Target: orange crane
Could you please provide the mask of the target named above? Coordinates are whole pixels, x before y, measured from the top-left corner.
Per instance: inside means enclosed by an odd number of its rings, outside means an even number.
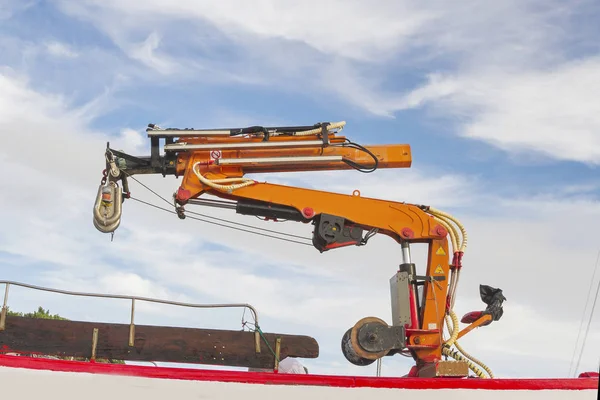
[[[346,170],[353,169],[363,172],[373,172],[380,168],[410,168],[412,162],[411,147],[406,144],[362,146],[341,135],[346,122],[324,123],[305,126],[226,128],[219,129],[163,128],[151,123],[146,130],[151,143],[150,156],[134,156],[106,147],[106,165],[94,207],[94,226],[103,233],[113,233],[120,225],[123,201],[130,197],[128,177],[138,174],[158,174],[182,177],[181,185],[173,195],[173,204],[180,218],[186,218],[185,206],[192,204],[233,209],[239,214],[263,217],[267,220],[285,219],[314,225],[311,244],[321,252],[347,246],[362,246],[376,233],[389,236],[402,246],[402,262],[390,281],[392,320],[390,325],[378,317],[366,317],[355,323],[342,337],[342,351],[347,360],[356,365],[368,365],[383,357],[398,354],[410,356],[416,361],[408,376],[466,376],[471,370],[481,377],[494,376],[487,366],[464,351],[457,340],[475,328],[488,325],[502,316],[503,291],[481,284],[480,296],[487,305],[485,310],[466,314],[461,320],[468,325],[461,330],[453,309],[467,238],[465,227],[453,216],[429,206],[362,197],[357,189],[349,195],[262,182],[248,178],[246,174],[303,171]],[[423,273],[419,274],[411,258],[411,246],[414,242],[428,244],[428,260]],[[205,199],[204,194],[214,195],[219,199]],[[163,148],[164,154],[160,153],[160,140],[164,140]],[[444,338],[444,326],[450,337]]]

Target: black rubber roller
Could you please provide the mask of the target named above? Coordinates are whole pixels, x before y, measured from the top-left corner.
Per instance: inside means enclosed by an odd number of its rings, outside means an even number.
[[[341,342],[341,346],[342,352],[347,360],[351,363],[358,366],[366,366],[372,364],[375,360],[368,359],[360,357],[354,350],[351,341],[351,334],[352,328],[347,330],[343,337]]]

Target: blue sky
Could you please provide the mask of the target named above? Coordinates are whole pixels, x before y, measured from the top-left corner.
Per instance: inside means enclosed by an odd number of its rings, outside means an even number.
[[[415,151],[415,166],[432,165],[441,170],[478,174],[518,193],[536,193],[565,180],[585,185],[594,183],[597,167],[579,163],[575,156],[561,161],[529,151],[514,156],[514,149],[505,150],[493,145],[493,138],[484,142],[465,139],[455,134],[461,130],[455,122],[459,116],[434,113],[426,108],[400,110],[385,118],[373,114],[363,108],[349,105],[353,100],[318,94],[315,90],[286,89],[287,84],[239,85],[234,82],[212,82],[211,74],[198,69],[197,76],[163,76],[164,83],[158,83],[149,71],[130,59],[120,46],[86,18],[74,18],[68,13],[75,3],[32,2],[30,6],[4,21],[1,30],[7,51],[3,57],[7,66],[26,71],[31,82],[38,90],[64,93],[74,105],[90,101],[108,91],[106,103],[102,114],[91,122],[91,127],[106,131],[108,135],[126,126],[139,128],[152,121],[171,121],[180,125],[215,123],[237,122],[260,123],[272,120],[283,123],[297,123],[322,119],[347,120],[355,137],[371,143],[409,142]],[[248,68],[260,77],[260,61],[247,54],[250,50],[227,38],[211,25],[199,19],[189,21],[177,19],[177,24],[153,31],[145,28],[129,35],[140,41],[147,39],[144,35],[159,34],[161,43],[158,51],[173,60],[201,60],[206,57],[216,64],[251,60],[257,63]],[[461,58],[447,55],[425,62],[417,59],[428,56],[427,45],[406,51],[406,56],[417,60],[413,64],[391,54],[389,62],[355,67],[364,75],[378,75],[383,91],[400,93],[413,90],[423,84],[427,74],[454,71]],[[552,49],[574,59],[594,55],[595,47],[573,39],[557,38],[575,47]],[[576,17],[557,18],[568,28],[578,24],[574,37],[580,32],[593,36],[597,30],[588,18],[580,18],[581,10],[575,10]],[[46,41],[47,52],[33,55],[32,44],[41,40]],[[258,39],[251,44],[259,43],[262,57],[268,57],[269,45]],[[273,38],[275,50],[285,48],[287,44]],[[199,32],[197,39],[183,40],[177,35],[192,35]],[[309,53],[306,45],[293,43],[289,47],[300,48]],[[583,10],[598,8],[584,3]],[[81,13],[90,11],[83,5]],[[244,69],[235,65],[232,70]]]
[[[326,255],[200,224],[186,224],[128,201],[123,222],[112,244],[93,229],[90,210],[100,176],[105,141],[139,155],[147,152],[146,123],[180,127],[211,127],[311,123],[346,120],[345,135],[362,144],[409,143],[413,151],[413,169],[380,171],[376,174],[334,173],[265,176],[268,180],[350,193],[355,187],[368,196],[430,204],[450,211],[466,222],[471,245],[465,261],[472,266],[461,279],[459,314],[480,306],[476,286],[483,282],[504,288],[510,301],[504,320],[464,341],[502,374],[522,377],[532,372],[506,360],[506,346],[514,346],[514,355],[526,365],[555,357],[556,369],[543,370],[545,375],[566,375],[599,243],[592,232],[599,216],[600,108],[596,94],[600,90],[599,6],[590,0],[567,6],[555,1],[509,1],[497,4],[464,1],[450,9],[442,2],[383,1],[372,7],[366,1],[292,2],[223,2],[212,6],[190,1],[25,1],[2,0],[0,4],[0,124],[5,145],[0,154],[5,163],[4,192],[0,196],[5,222],[0,231],[1,277],[76,290],[90,289],[202,301],[255,301],[265,311],[272,329],[290,329],[319,337],[322,347],[331,346],[314,367],[333,373],[374,373],[348,366],[337,350],[341,334],[359,318],[376,312],[387,316],[387,282],[400,258],[397,247],[382,237],[369,249],[345,249]],[[514,324],[526,330],[558,327],[546,343],[563,342],[563,353],[550,355],[542,343],[514,342]],[[586,347],[585,368],[596,370],[600,333],[597,316]],[[175,179],[145,176],[142,180],[168,197],[178,185]],[[584,281],[565,288],[560,277],[566,268]],[[234,272],[241,278],[230,289],[206,287],[226,285],[222,278]],[[409,367],[404,360],[391,362],[388,374],[403,373]],[[213,215],[255,224],[261,223],[217,211]],[[63,314],[89,317],[65,302]],[[285,225],[286,231],[307,235],[302,226]],[[133,184],[140,198],[156,200]],[[294,303],[300,311],[280,317]],[[356,302],[357,309],[348,312],[347,302]],[[568,300],[554,296],[558,287]],[[339,265],[351,261],[350,271]],[[24,153],[13,150],[27,144]]]

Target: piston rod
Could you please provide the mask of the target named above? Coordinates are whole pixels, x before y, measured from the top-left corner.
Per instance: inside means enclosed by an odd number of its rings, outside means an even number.
[[[315,140],[308,141],[307,139],[303,141],[258,142],[223,143],[201,144],[176,143],[163,146],[166,151],[180,151],[203,150],[223,150],[252,149],[298,147],[323,147],[323,141]]]
[[[209,136],[223,136],[230,137],[230,130],[214,129],[208,129],[204,130],[200,129],[177,129],[147,128],[147,133],[148,137],[186,137]]]
[[[411,263],[411,259],[410,244],[406,241],[401,243],[402,253],[403,264],[409,264]]]
[[[276,163],[289,164],[297,164],[317,162],[341,162],[344,158],[341,156],[309,156],[303,157],[299,156],[297,157],[278,157],[256,158],[225,159],[219,159],[215,160],[215,165],[229,165],[252,164],[266,164],[264,163],[272,164]]]
[[[232,202],[216,200],[208,199],[189,199],[188,202],[190,204],[205,206],[220,208],[231,209],[236,209],[237,205],[237,202]]]

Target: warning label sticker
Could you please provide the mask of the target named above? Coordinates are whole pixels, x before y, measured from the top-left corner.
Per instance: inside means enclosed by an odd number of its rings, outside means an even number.
[[[441,245],[436,252],[436,255],[441,256],[445,256],[446,254],[446,253],[442,247]]]
[[[435,273],[438,274],[443,274],[444,272],[441,266],[442,265],[438,265],[435,270]]]

